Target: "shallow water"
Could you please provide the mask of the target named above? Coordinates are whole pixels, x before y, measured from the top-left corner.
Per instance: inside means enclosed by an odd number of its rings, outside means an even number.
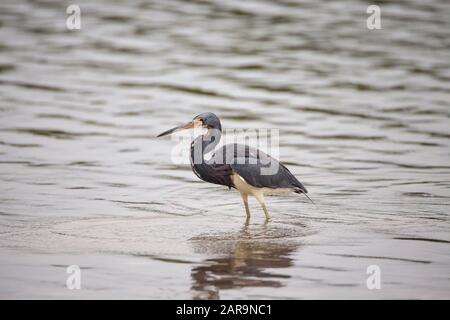
[[[66,31],[66,4],[61,2],[8,0],[0,2],[0,298],[274,298],[281,299],[326,298],[450,298],[450,190],[450,81],[450,7],[446,1],[381,2],[382,30],[366,29],[367,3],[360,1],[323,2],[311,1],[126,1],[77,1],[82,11],[82,30]],[[251,199],[252,219],[248,225],[238,193],[199,181],[188,165],[171,163],[173,141],[155,135],[204,111],[216,112],[225,128],[280,128],[280,158],[307,187],[318,208],[298,195],[267,198],[272,220],[266,224],[257,202]],[[66,266],[79,265],[82,271],[82,290],[66,290]],[[368,265],[381,267],[381,290],[368,290],[366,285]]]

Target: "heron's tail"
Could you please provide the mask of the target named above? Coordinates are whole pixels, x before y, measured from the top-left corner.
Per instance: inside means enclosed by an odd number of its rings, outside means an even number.
[[[296,189],[294,192],[301,194],[304,194],[309,201],[317,208],[317,206],[313,200],[308,196],[306,192],[303,191],[305,190],[300,189]]]

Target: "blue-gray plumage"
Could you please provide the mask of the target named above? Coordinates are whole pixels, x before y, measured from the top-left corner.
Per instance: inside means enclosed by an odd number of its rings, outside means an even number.
[[[204,181],[237,189],[243,199],[248,219],[250,215],[248,204],[248,195],[253,195],[261,205],[268,220],[269,214],[264,202],[264,194],[291,191],[306,194],[307,190],[287,168],[275,159],[261,151],[242,144],[228,144],[216,151],[208,161],[204,155],[214,150],[220,140],[222,132],[221,122],[215,114],[208,112],[197,116],[190,122],[161,133],[158,137],[166,135],[180,130],[198,127],[203,127],[208,129],[207,133],[196,138],[191,144],[190,160],[193,172]],[[269,174],[263,174],[262,170],[276,167],[276,171]]]

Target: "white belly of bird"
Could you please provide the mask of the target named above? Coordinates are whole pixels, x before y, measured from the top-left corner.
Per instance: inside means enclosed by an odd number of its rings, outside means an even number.
[[[232,177],[232,181],[237,190],[242,194],[247,195],[252,195],[258,199],[264,199],[264,195],[284,194],[293,191],[288,188],[269,188],[265,187],[261,188],[255,187],[247,183],[244,178],[235,173],[230,177]]]

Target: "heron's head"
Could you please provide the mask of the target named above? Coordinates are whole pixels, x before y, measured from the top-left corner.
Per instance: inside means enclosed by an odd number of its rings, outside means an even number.
[[[218,117],[213,113],[209,112],[205,112],[200,114],[193,118],[193,120],[185,124],[176,127],[166,131],[162,133],[157,136],[158,137],[164,136],[175,132],[183,130],[196,128],[200,127],[222,131],[221,123]]]

